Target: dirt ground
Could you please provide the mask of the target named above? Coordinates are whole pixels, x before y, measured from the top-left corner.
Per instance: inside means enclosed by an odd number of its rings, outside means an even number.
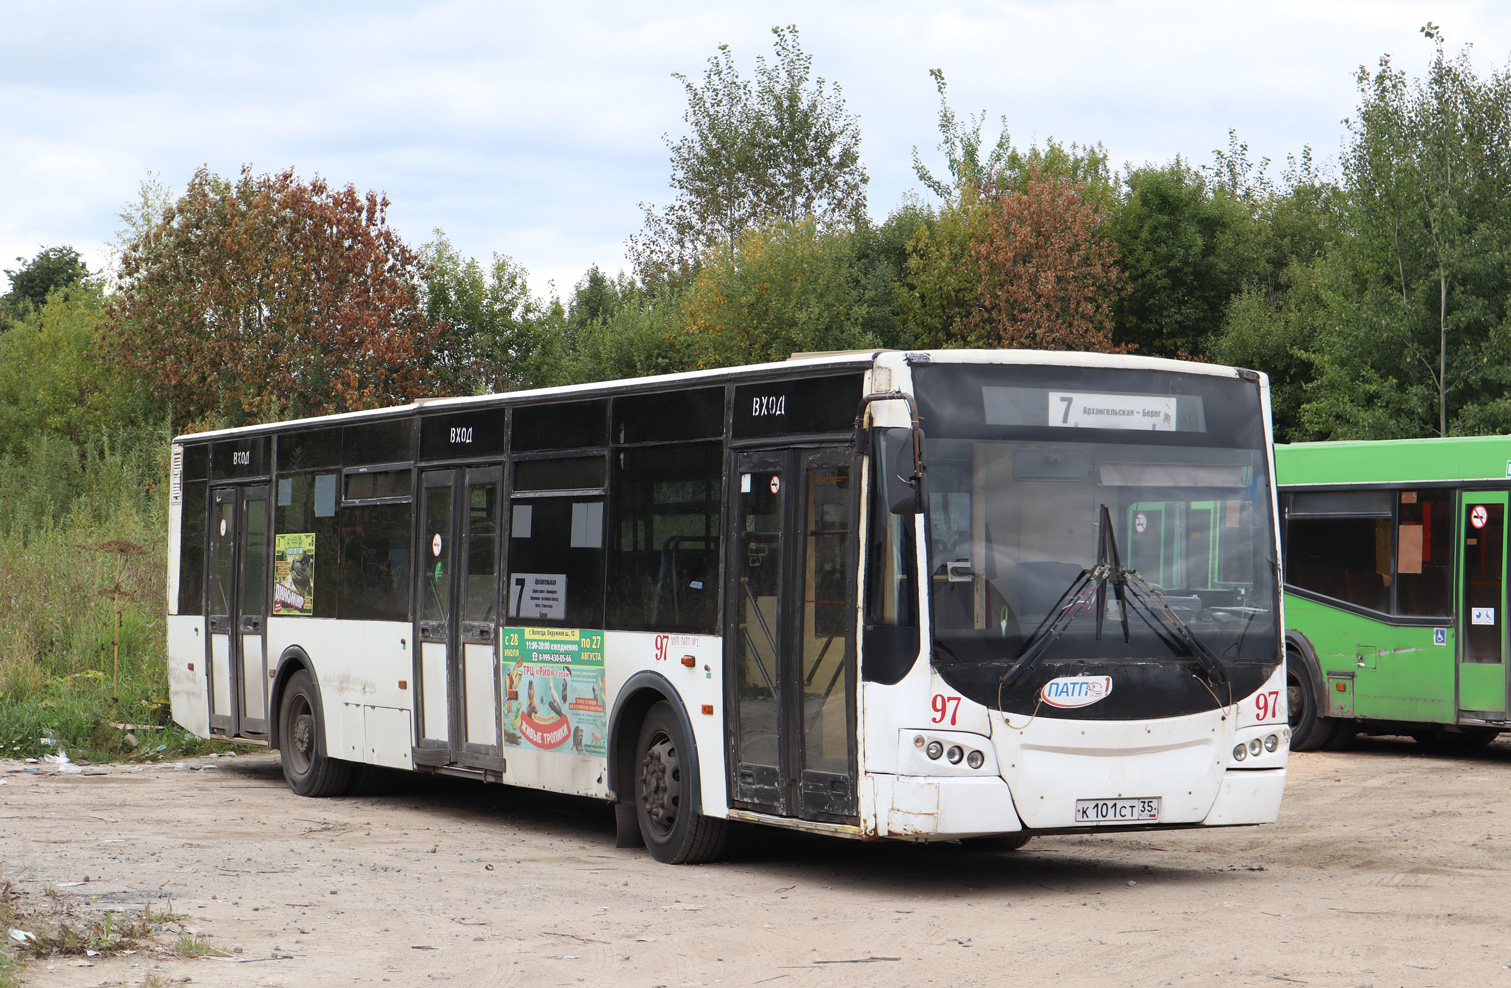
[[[1039,839],[1017,853],[992,855],[946,845],[866,844],[742,830],[731,861],[696,868],[659,866],[643,851],[615,850],[609,810],[589,801],[451,780],[400,776],[376,796],[304,800],[285,790],[274,755],[256,754],[150,767],[92,766],[72,776],[0,761],[0,861],[4,875],[36,893],[49,884],[84,908],[167,906],[234,959],[131,957],[37,961],[26,973],[27,985],[291,986],[369,984],[698,986],[707,985],[1256,985],[1425,986],[1511,984],[1511,740],[1468,756],[1427,755],[1407,740],[1364,740],[1350,753],[1295,754],[1281,820],[1266,828]]]

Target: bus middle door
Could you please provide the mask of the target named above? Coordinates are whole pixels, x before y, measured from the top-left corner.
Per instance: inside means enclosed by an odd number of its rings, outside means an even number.
[[[210,698],[210,721],[212,732],[233,737],[267,737],[267,663],[265,639],[268,583],[268,486],[225,486],[212,490],[209,524],[209,557],[206,573],[207,672]]]
[[[500,748],[497,676],[498,579],[501,467],[429,470],[423,474],[418,551],[419,614],[416,657],[417,717],[420,738],[413,753],[416,765],[453,765],[502,772],[504,765]]]
[[[759,812],[830,822],[850,821],[856,814],[855,676],[855,576],[857,565],[857,488],[853,451],[846,447],[746,452],[736,453],[736,487],[730,547],[726,646],[733,717],[730,730],[731,793],[735,803]]]
[[[1461,717],[1503,720],[1507,706],[1505,587],[1507,493],[1464,492],[1460,507],[1460,540],[1459,601],[1458,710]]]

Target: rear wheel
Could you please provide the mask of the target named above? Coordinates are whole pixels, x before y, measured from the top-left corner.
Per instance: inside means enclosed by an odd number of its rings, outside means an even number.
[[[324,732],[322,710],[318,689],[308,671],[300,670],[291,677],[285,690],[280,709],[280,758],[284,776],[291,790],[302,796],[319,797],[338,795],[345,791],[351,780],[352,764],[328,756]]]
[[[635,799],[637,818],[645,845],[655,859],[667,864],[700,863],[716,859],[723,851],[727,835],[727,821],[704,816],[692,811],[691,766],[692,748],[671,705],[663,700],[651,706],[642,723],[636,748]]]

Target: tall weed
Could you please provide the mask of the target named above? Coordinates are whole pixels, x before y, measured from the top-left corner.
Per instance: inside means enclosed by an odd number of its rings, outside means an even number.
[[[81,444],[55,434],[39,433],[0,457],[0,756],[33,755],[64,745],[75,756],[99,758],[119,752],[123,732],[112,725],[127,722],[149,728],[167,726],[165,607],[168,436],[165,429],[142,428],[102,434]],[[118,668],[113,657],[115,602],[110,588],[122,590]],[[142,548],[141,554],[122,554],[122,543]]]

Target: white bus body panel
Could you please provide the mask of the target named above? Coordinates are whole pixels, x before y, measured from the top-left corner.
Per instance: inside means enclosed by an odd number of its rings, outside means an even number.
[[[210,738],[207,680],[205,668],[204,618],[197,615],[170,615],[167,619],[168,670],[171,710],[173,721],[197,737]]]
[[[322,618],[285,616],[268,619],[269,668],[274,672],[288,648],[299,647],[309,658],[320,690],[326,730],[327,751],[337,757],[395,767],[411,767],[413,692],[407,685],[415,673],[411,647],[412,625],[406,622],[344,621]],[[346,704],[361,707],[361,715],[344,710]]]

